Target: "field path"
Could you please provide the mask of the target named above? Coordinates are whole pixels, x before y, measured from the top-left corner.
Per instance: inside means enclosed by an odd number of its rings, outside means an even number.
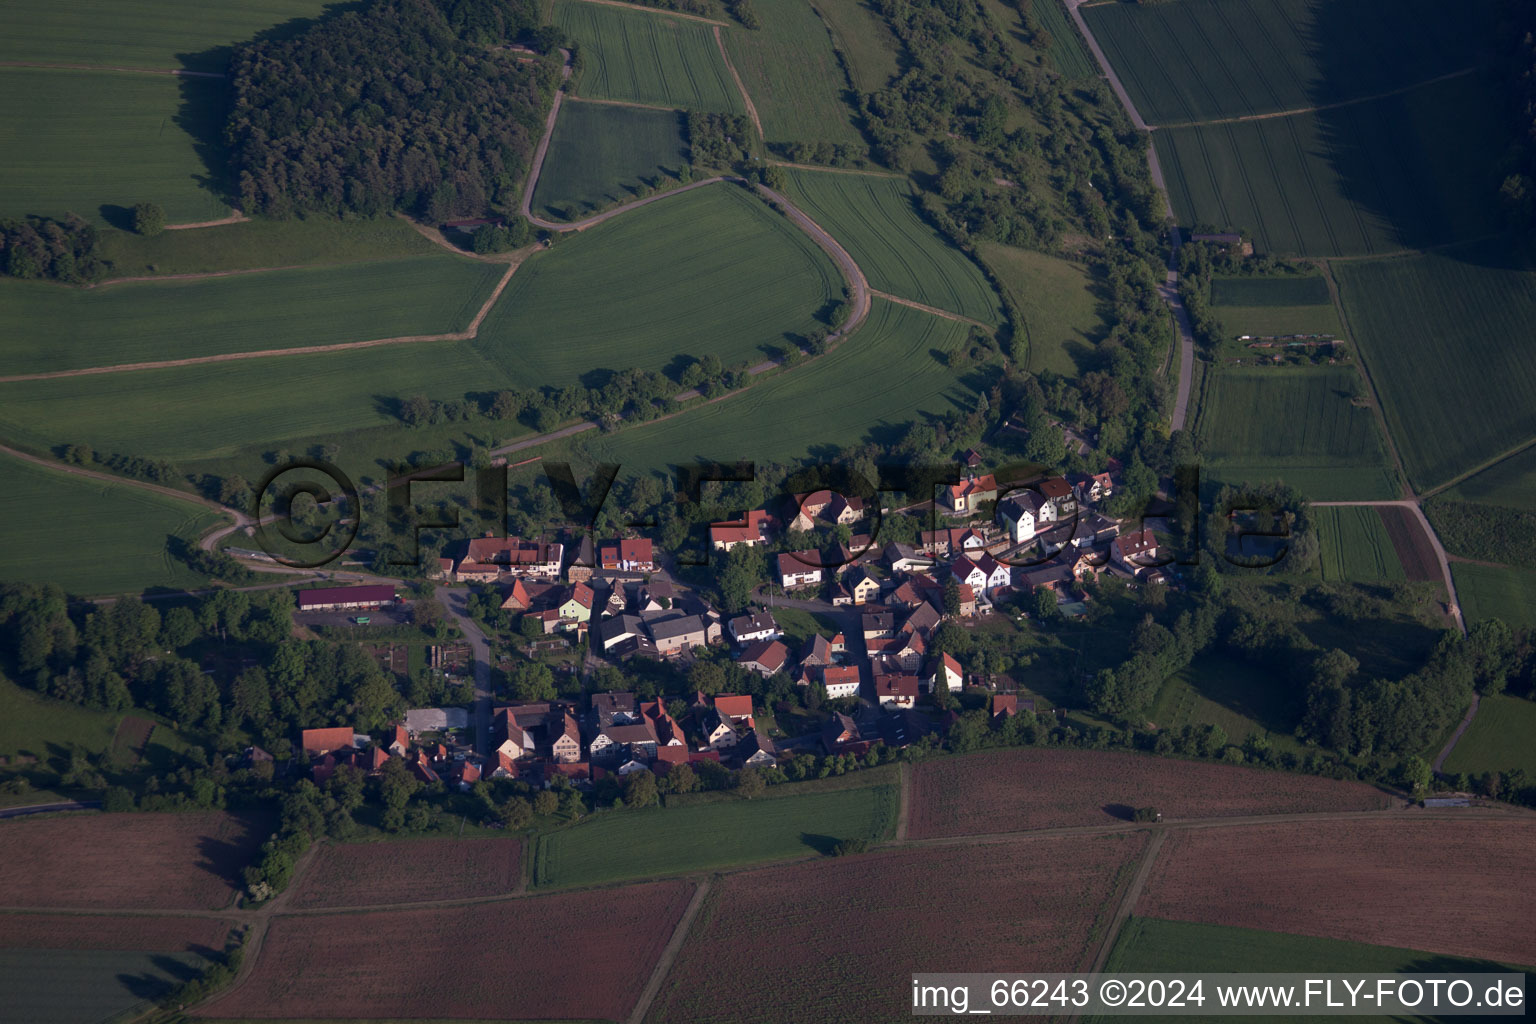
[[[1464,717],[1443,747],[1436,756],[1432,764],[1432,769],[1437,773],[1441,772],[1444,764],[1467,729],[1471,724],[1480,705],[1480,694],[1474,691],[1471,703]]]
[[[988,325],[980,321],[941,308],[928,305],[871,288],[870,294],[875,297],[950,320],[966,323],[991,332],[992,328]]]
[[[714,35],[721,57],[730,73],[743,100],[748,114],[757,131],[760,140],[766,142],[766,137],[757,111],[746,88],[744,83],[729,56],[724,43],[720,25],[718,23],[714,29]]]
[[[37,62],[6,60],[0,62],[0,67],[98,71],[103,71],[223,80],[227,77],[223,73],[203,72],[178,69],[161,69],[67,63]]]
[[[230,214],[223,218],[214,220],[166,225],[164,231],[189,230],[229,225],[237,223],[244,223],[251,219],[238,209],[232,209]]]
[[[621,107],[668,112],[681,112],[684,108],[630,101],[600,98],[584,97],[573,94],[566,97],[570,102],[597,105]]]
[[[1102,972],[1117,937],[1139,898],[1167,833],[1164,829],[1154,828],[1135,875],[1126,889],[1111,920],[1108,924],[1100,946],[1087,970],[1090,974]]]
[[[900,766],[900,780],[898,817],[894,833],[894,842],[903,843],[908,839],[911,799],[911,772],[908,764],[904,762]]]
[[[1465,68],[1375,94],[1319,105],[1258,114],[1252,114],[1202,121],[1180,122],[1147,127],[1149,131],[1161,128],[1180,128],[1212,126],[1283,118],[1341,108],[1388,98],[1435,84],[1467,76],[1479,70],[1477,64]]]
[[[638,12],[709,24],[729,28],[731,23],[703,16],[684,13],[672,10],[629,3],[618,0],[580,0],[583,2],[615,7]]]
[[[1467,630],[1457,596],[1447,554],[1438,537],[1426,517],[1417,498],[1396,500],[1318,501],[1310,503],[1315,507],[1372,507],[1393,506],[1409,509],[1418,522],[1421,529],[1428,538],[1436,556],[1447,593],[1448,610],[1461,633],[1465,635]]]
[[[908,180],[906,175],[891,172],[869,169],[836,167],[781,161],[765,161],[770,166],[782,167],[788,169],[853,175],[901,180]]]
[[[651,1006],[662,984],[678,956],[692,924],[698,915],[710,891],[711,883],[707,878],[698,885],[683,915],[679,920],[669,941],[657,961],[648,981],[628,1019],[628,1024],[643,1024]]]

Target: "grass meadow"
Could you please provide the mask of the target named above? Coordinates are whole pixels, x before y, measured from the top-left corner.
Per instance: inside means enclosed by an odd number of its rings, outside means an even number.
[[[1502,242],[1383,260],[1339,262],[1333,266],[1346,314],[1381,399],[1388,425],[1415,486],[1424,491],[1494,457],[1536,433],[1536,351],[1526,340],[1536,319],[1536,262]]]
[[[755,0],[752,5],[762,23],[756,31],[737,27],[722,30],[729,55],[762,121],[765,141],[772,143],[821,142],[849,144],[863,151],[864,143],[852,120],[852,110],[847,102],[848,82],[836,59],[827,27],[818,17],[809,0]]]
[[[1168,125],[1299,109],[1371,96],[1450,73],[1475,63],[1491,25],[1492,3],[1477,1],[1450,6],[1432,0],[1406,0],[1384,6],[1369,0],[1332,0],[1323,6],[1310,0],[1258,0],[1235,9],[1223,0],[1183,0],[1175,4],[1096,4],[1083,8],[1085,17],[1145,120],[1151,125]]]
[[[0,281],[0,376],[227,353],[353,342],[395,336],[445,333],[465,330],[507,268],[435,251],[425,255],[368,263],[271,271],[216,278],[121,283],[87,290],[40,282]]]
[[[164,997],[181,983],[196,976],[203,965],[202,958],[190,953],[158,953],[122,950],[42,949],[0,949],[0,985],[7,994],[7,1015],[14,1020],[24,1020],[32,1024],[76,1024],[80,1021],[111,1021],[149,1007],[154,1000]]]
[[[1501,505],[1530,510],[1536,508],[1536,447],[1531,447],[1494,465],[1461,482],[1447,492],[1447,496],[1485,504]]]
[[[1217,278],[1212,283],[1211,305],[1213,313],[1220,318],[1229,336],[1241,335],[1270,336],[1290,334],[1330,334],[1341,338],[1345,332],[1329,291],[1326,279],[1319,275],[1291,277],[1249,277]]]
[[[786,343],[788,335],[810,331],[821,308],[842,294],[843,283],[832,261],[791,223],[736,185],[720,184],[667,199],[564,239],[521,267],[471,345],[521,386],[572,384],[608,369],[663,369],[680,356],[718,355],[726,365],[746,361],[755,363]]]
[[[722,59],[710,25],[651,13],[571,0],[556,0],[553,21],[580,44],[583,64],[575,90],[583,96],[705,111],[745,113],[745,107]]]
[[[533,198],[534,212],[549,219],[574,220],[598,209],[635,198],[646,185],[675,181],[689,160],[679,113],[672,111],[566,101],[561,109]]]
[[[1410,91],[1320,112],[1209,126],[1159,129],[1153,136],[1168,182],[1173,209],[1182,223],[1206,222],[1249,229],[1260,251],[1318,256],[1363,255],[1456,242],[1486,235],[1504,227],[1498,203],[1499,161],[1508,135],[1493,86],[1481,76],[1465,76]]]
[[[1367,506],[1316,507],[1312,511],[1320,539],[1320,569],[1324,581],[1371,583],[1403,581],[1406,575],[1377,509]]]
[[[0,61],[67,63],[222,72],[228,59],[228,47],[296,19],[313,18],[335,0],[256,0],[210,5],[204,0],[106,0],[9,0],[6,5],[6,32],[0,35]]]
[[[1471,725],[1458,742],[1443,768],[1449,772],[1480,773],[1486,771],[1503,772],[1518,768],[1530,773],[1536,772],[1536,745],[1531,742],[1536,733],[1536,702],[1524,698],[1500,694],[1483,698]]]
[[[1451,567],[1458,598],[1469,625],[1490,618],[1500,618],[1513,628],[1536,628],[1536,570],[1476,564],[1468,562],[1452,562]]]
[[[273,267],[290,267],[376,261],[396,257],[441,253],[441,249],[412,228],[404,218],[334,219],[323,215],[285,221],[253,220],[203,229],[168,231],[148,237],[121,230],[105,230],[100,233],[102,256],[110,264],[109,277],[193,274]]]
[[[866,0],[811,0],[812,7],[826,25],[836,49],[841,51],[848,66],[848,72],[856,88],[862,92],[873,92],[884,88],[900,71],[900,42]]]
[[[1002,323],[998,297],[979,267],[919,216],[910,184],[903,180],[873,176],[811,171],[788,172],[788,191],[793,201],[846,248],[868,277],[871,287],[994,325]]]
[[[207,577],[194,573],[172,554],[171,545],[194,545],[198,536],[223,519],[204,507],[122,485],[70,476],[7,457],[0,458],[7,486],[0,495],[0,532],[8,540],[0,554],[0,581],[53,582],[72,593],[94,596],[138,591],[145,588],[194,586],[207,582]]]
[[[1029,344],[1028,369],[1037,373],[1045,369],[1073,377],[1084,370],[1098,340],[1108,334],[1109,325],[1103,315],[1088,270],[1080,264],[1038,252],[991,242],[980,242],[977,247],[983,261],[1022,311]]]
[[[1221,654],[1202,654],[1189,666],[1163,681],[1148,717],[1161,729],[1179,729],[1187,725],[1218,725],[1233,743],[1241,744],[1251,736],[1260,735],[1280,750],[1300,748],[1293,734],[1300,713],[1292,690],[1261,666]]]
[[[1225,368],[1208,376],[1196,428],[1203,440],[1209,477],[1232,483],[1280,479],[1298,487],[1315,501],[1396,496],[1393,479],[1371,410],[1354,404],[1349,393],[1356,374],[1351,368]]]
[[[867,323],[828,354],[716,402],[691,408],[673,418],[599,436],[587,435],[583,445],[593,458],[622,464],[632,470],[660,470],[692,459],[784,461],[806,457],[828,447],[899,438],[909,422],[973,405],[980,381],[948,367],[945,361],[967,338],[965,325],[876,299]]]
[[[0,214],[12,217],[33,214],[61,217],[72,212],[101,226],[115,221],[122,225],[128,209],[140,201],[158,202],[170,223],[218,219],[229,211],[208,180],[210,171],[198,149],[198,139],[218,135],[223,117],[221,86],[217,82],[121,72],[0,67],[0,92],[7,100],[0,108]]]
[[[900,796],[894,784],[863,784],[853,788],[822,788],[801,784],[750,801],[739,798],[601,815],[565,830],[545,834],[536,841],[533,885],[541,887],[580,885],[681,874],[819,854],[836,839],[861,837],[872,841],[889,837],[895,828]]]

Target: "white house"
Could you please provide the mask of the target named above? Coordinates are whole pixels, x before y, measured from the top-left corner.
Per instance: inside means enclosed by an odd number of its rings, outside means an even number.
[[[823,578],[823,570],[819,563],[820,555],[815,551],[801,551],[779,554],[777,562],[782,588],[788,590],[804,586],[819,584]]]
[[[733,638],[739,645],[759,640],[768,640],[777,639],[783,635],[770,611],[765,610],[737,617],[730,621],[729,628]]]
[[[931,693],[942,678],[948,692],[957,692],[963,688],[963,673],[959,664],[950,654],[946,653],[934,662],[932,671],[925,681]]]
[[[1013,493],[998,504],[996,515],[997,522],[1003,527],[1009,539],[1016,544],[1024,543],[1034,538],[1041,519],[1041,514],[1048,507],[1040,494],[1031,490]]]
[[[824,668],[822,677],[828,698],[857,697],[860,689],[860,672],[857,666],[830,665]]]

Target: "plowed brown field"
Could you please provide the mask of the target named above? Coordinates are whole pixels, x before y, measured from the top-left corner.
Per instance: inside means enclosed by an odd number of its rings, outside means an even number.
[[[1507,821],[1466,819],[1316,822],[1171,831],[1134,912],[1140,915],[1326,937],[1523,964],[1536,963],[1536,887],[1532,883],[1533,852],[1536,848],[1536,821],[1513,817]]]
[[[288,904],[290,908],[318,908],[396,904],[505,894],[518,889],[520,882],[520,844],[516,839],[448,840],[427,839],[378,843],[327,845],[306,869]]]
[[[730,874],[716,884],[648,1018],[654,1024],[732,1024],[899,1020],[910,1014],[911,973],[922,971],[1084,971],[1147,842],[1145,831],[1100,836],[1026,839],[971,849],[948,847],[905,848]]]
[[[921,762],[912,773],[909,839],[994,833],[1053,827],[1104,824],[1126,819],[1137,806],[1153,806],[1169,820],[1209,817],[1386,808],[1391,798],[1368,785],[1267,770],[1170,759],[1126,752],[1032,749],[993,751]]]

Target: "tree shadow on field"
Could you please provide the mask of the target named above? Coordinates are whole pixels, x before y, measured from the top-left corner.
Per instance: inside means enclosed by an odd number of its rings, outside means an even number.
[[[806,833],[802,832],[800,836],[802,843],[824,856],[830,856],[840,840],[835,837],[820,834]]]
[[[1135,809],[1129,805],[1117,803],[1109,803],[1102,806],[1101,810],[1111,817],[1118,820],[1129,821],[1133,821]]]
[[[117,204],[102,204],[98,209],[98,213],[109,226],[122,231],[133,231],[133,213],[131,209]]]

